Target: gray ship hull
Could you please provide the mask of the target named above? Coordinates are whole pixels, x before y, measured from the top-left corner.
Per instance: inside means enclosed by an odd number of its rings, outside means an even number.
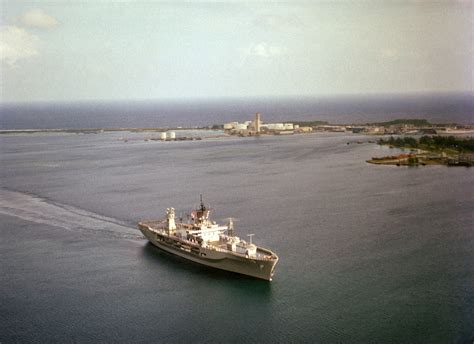
[[[234,253],[229,251],[219,250],[210,246],[204,247],[181,240],[153,230],[148,225],[139,224],[139,229],[152,244],[165,251],[203,265],[219,269],[233,272],[257,278],[271,281],[278,258],[270,251],[260,248],[259,249],[274,256],[274,259],[262,259],[247,257],[244,255]]]

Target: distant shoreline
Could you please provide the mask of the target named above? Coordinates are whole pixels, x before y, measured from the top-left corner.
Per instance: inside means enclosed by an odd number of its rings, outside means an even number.
[[[22,133],[26,134],[39,133],[74,133],[93,134],[97,134],[107,132],[165,132],[169,131],[192,130],[214,130],[216,129],[202,128],[189,128],[177,127],[175,128],[87,128],[69,129],[65,128],[61,129],[8,129],[0,130],[0,134],[15,134]]]
[[[300,126],[309,125],[314,129],[313,133],[324,132],[350,133],[363,135],[380,136],[403,135],[418,135],[422,134],[435,135],[450,135],[471,137],[474,136],[474,127],[470,126],[461,126],[456,129],[450,129],[460,125],[453,123],[445,127],[440,124],[429,124],[419,132],[414,132],[421,127],[413,127],[406,132],[402,132],[384,131],[387,127],[384,123],[369,123],[364,125],[329,124],[326,122],[322,122],[317,126],[311,126],[319,121],[312,122],[296,121],[285,121],[289,123],[299,124]],[[128,128],[42,128],[20,129],[0,129],[0,135],[17,134],[56,133],[87,134],[95,134],[117,132],[146,133],[157,133],[187,131],[225,131],[222,125],[212,125],[214,126],[174,127],[148,127],[138,128],[134,127]],[[429,132],[425,132],[427,127],[437,131]],[[290,134],[298,134],[304,132],[296,130]],[[272,133],[261,132],[260,135],[271,135]],[[375,124],[379,125],[378,129]],[[279,134],[284,134],[284,131]]]
[[[222,131],[225,135],[245,137],[250,136],[307,134],[317,132],[333,132],[382,136],[393,135],[407,137],[421,135],[470,137],[474,136],[474,125],[460,125],[456,123],[443,124],[431,123],[425,119],[399,119],[388,121],[367,123],[362,125],[344,124],[331,124],[325,121],[309,121],[291,120],[280,123],[265,123],[260,120],[260,114],[256,113],[256,120],[242,123],[236,122],[206,126],[192,126],[184,127],[180,126],[168,127],[137,127],[93,128],[42,128],[20,129],[0,129],[0,134],[19,134],[52,133],[95,134],[114,132],[149,133],[160,133],[160,140],[166,140],[169,132],[171,140],[187,140],[182,137],[176,137],[176,132],[189,131]]]

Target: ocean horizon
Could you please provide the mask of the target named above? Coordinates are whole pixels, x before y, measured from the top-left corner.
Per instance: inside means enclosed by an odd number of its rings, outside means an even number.
[[[325,121],[335,124],[361,124],[388,121],[396,119],[425,119],[433,123],[445,123],[474,124],[474,94],[428,94],[406,95],[351,96],[301,97],[268,97],[167,100],[95,101],[6,103],[0,104],[0,130],[27,129],[59,129],[104,128],[182,127],[209,126],[234,121],[243,121],[251,119],[256,112],[260,112],[264,122],[298,121]]]

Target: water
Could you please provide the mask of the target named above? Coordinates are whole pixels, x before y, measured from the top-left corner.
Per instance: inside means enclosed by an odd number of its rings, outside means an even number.
[[[471,343],[474,339],[474,294],[473,169],[438,166],[414,168],[369,165],[364,161],[375,155],[389,154],[389,148],[370,144],[346,144],[368,138],[355,135],[323,133],[285,137],[236,138],[187,142],[145,142],[141,133],[105,133],[96,135],[56,134],[7,135],[0,136],[1,168],[0,234],[1,284],[0,342],[184,342],[452,342]],[[147,243],[136,229],[136,221],[163,216],[165,207],[174,206],[179,216],[198,204],[200,192],[214,210],[214,216],[218,221],[233,216],[238,234],[256,233],[255,242],[275,250],[280,256],[274,280],[270,283],[200,266],[166,254]],[[125,143],[122,137],[134,137]]]
[[[433,95],[403,96],[389,95],[373,97],[359,97],[294,98],[253,98],[208,100],[104,102],[54,103],[12,104],[0,104],[0,129],[91,128],[121,128],[166,127],[180,126],[185,127],[206,126],[234,121],[245,121],[253,118],[256,112],[261,112],[264,122],[277,122],[293,120],[304,120],[308,121],[323,120],[332,123],[347,124],[386,121],[402,118],[423,118],[435,123],[443,123],[452,122],[464,124],[474,124],[474,98],[472,94],[446,94],[444,95]]]

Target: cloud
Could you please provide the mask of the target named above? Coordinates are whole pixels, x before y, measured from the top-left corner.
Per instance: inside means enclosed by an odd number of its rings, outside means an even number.
[[[28,32],[24,29],[16,26],[4,26],[0,28],[0,61],[7,64],[12,67],[14,67],[18,60],[24,59],[38,55],[38,50],[40,43],[40,39],[36,36]]]
[[[299,18],[295,16],[285,15],[286,16],[278,15],[263,15],[259,17],[254,21],[255,25],[262,28],[266,30],[286,30],[290,28],[300,28],[304,27],[303,21]]]
[[[389,61],[410,60],[416,60],[424,57],[428,57],[429,53],[427,52],[412,51],[407,49],[403,49],[391,47],[387,47],[378,51],[378,55],[381,60]]]
[[[259,63],[268,63],[276,61],[278,57],[280,57],[286,54],[286,49],[283,47],[269,44],[266,42],[262,42],[258,43],[253,43],[248,46],[244,48],[239,49],[240,54],[240,58],[239,67],[243,67],[245,65],[250,61],[253,61]]]
[[[38,28],[45,29],[52,28],[57,26],[61,23],[58,20],[44,12],[43,10],[39,9],[32,9],[26,12],[25,12],[19,17],[19,21],[24,25],[28,27]]]
[[[398,60],[400,57],[400,51],[396,49],[392,48],[383,48],[379,53],[379,54],[382,59],[391,60]]]
[[[271,45],[265,42],[261,42],[256,44],[252,44],[248,47],[247,48],[242,50],[242,52],[245,58],[246,57],[253,56],[263,58],[269,58],[280,55],[284,55],[285,49],[281,47]]]

